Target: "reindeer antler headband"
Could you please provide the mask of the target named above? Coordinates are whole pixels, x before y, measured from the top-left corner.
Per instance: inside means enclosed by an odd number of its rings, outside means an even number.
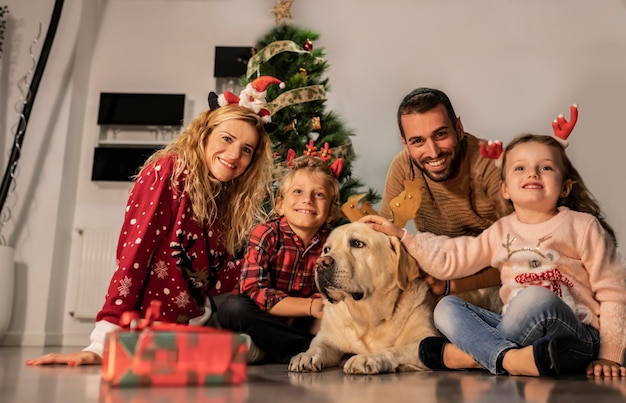
[[[568,123],[563,114],[559,114],[552,124],[555,139],[565,148],[568,146],[568,138],[577,122],[578,116],[578,109],[577,104],[570,105],[570,120]],[[498,140],[493,141],[483,141],[480,145],[480,154],[486,158],[494,159],[496,166],[500,167],[502,163],[503,143]]]
[[[333,163],[329,165],[329,169],[335,178],[339,179],[343,166],[343,158],[337,158]],[[292,168],[293,160],[297,158],[296,152],[292,149],[289,149],[287,155],[286,163],[288,168]],[[323,161],[327,161],[331,158],[329,154],[327,158],[318,157],[315,153],[311,154],[307,154],[303,154],[313,158],[318,158]]]

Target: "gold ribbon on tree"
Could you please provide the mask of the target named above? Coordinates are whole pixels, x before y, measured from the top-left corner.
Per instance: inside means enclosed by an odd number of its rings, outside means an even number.
[[[311,53],[290,40],[279,40],[271,43],[258,52],[248,60],[246,77],[249,81],[253,75],[260,76],[260,65],[266,62],[276,55],[284,52],[307,53]],[[318,100],[326,100],[325,90],[322,85],[314,85],[295,89],[283,93],[267,105],[267,109],[273,114],[279,110],[286,106]]]
[[[255,73],[258,77],[260,74],[260,65],[269,60],[274,56],[283,52],[308,53],[310,52],[300,47],[294,42],[290,40],[279,40],[271,43],[258,52],[248,60],[246,77],[249,81]]]
[[[271,102],[267,104],[267,108],[272,115],[287,106],[319,100],[326,100],[325,91],[323,85],[311,85],[313,86],[302,87],[287,91],[281,94]]]

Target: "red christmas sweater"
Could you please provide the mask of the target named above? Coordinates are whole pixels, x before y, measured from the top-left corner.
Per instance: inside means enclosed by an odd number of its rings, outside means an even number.
[[[212,225],[204,225],[192,220],[192,210],[188,195],[183,192],[186,176],[186,170],[177,178],[174,189],[171,182],[175,158],[170,156],[162,158],[142,171],[131,190],[117,247],[117,266],[110,283],[103,307],[97,316],[97,321],[106,321],[118,326],[120,316],[126,311],[137,311],[142,316],[152,300],[161,300],[161,319],[168,322],[187,323],[190,319],[204,314],[207,296],[230,292],[238,282],[241,269],[241,261],[232,259],[220,242],[217,229]]]

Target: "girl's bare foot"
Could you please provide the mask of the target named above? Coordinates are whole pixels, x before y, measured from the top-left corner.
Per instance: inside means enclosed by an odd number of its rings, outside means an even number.
[[[502,364],[504,369],[511,375],[535,376],[539,376],[539,372],[535,363],[533,352],[533,344],[519,349],[512,349],[507,351],[504,356]]]
[[[455,345],[450,343],[446,343],[444,347],[443,356],[443,360],[444,364],[447,368],[454,369],[469,369],[482,368],[474,359],[474,358],[460,349]]]

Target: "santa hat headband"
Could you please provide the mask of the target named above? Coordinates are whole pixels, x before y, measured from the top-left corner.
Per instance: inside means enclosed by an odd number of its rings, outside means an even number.
[[[570,121],[566,120],[563,114],[560,114],[552,123],[554,133],[554,137],[565,149],[568,145],[568,138],[573,130],[578,118],[578,109],[577,104],[570,105]],[[498,140],[493,141],[483,141],[480,145],[480,154],[486,158],[494,159],[496,166],[501,167],[503,155],[503,143]]]
[[[278,85],[281,89],[285,88],[285,84],[280,80],[271,76],[261,76],[246,85],[239,96],[227,90],[222,94],[218,96],[215,92],[210,92],[208,96],[209,109],[214,110],[224,105],[231,104],[247,107],[260,116],[265,125],[265,129],[268,133],[276,129],[276,125],[272,123],[269,109],[267,108],[266,93],[267,88],[271,85]]]
[[[285,84],[280,80],[274,77],[270,76],[261,76],[251,82],[250,86],[259,92],[265,92],[269,86],[274,84],[279,85],[280,89],[285,88]]]

